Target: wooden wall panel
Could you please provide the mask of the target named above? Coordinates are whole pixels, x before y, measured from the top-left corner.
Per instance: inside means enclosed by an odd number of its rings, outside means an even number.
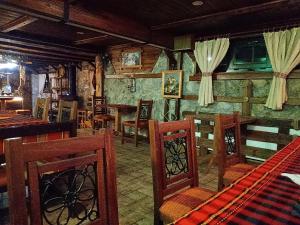
[[[161,52],[161,50],[157,48],[150,46],[145,45],[143,46],[121,45],[120,46],[116,46],[108,48],[108,52],[110,56],[112,61],[112,65],[113,65],[116,72],[116,74],[133,73],[151,72]],[[122,52],[130,51],[134,51],[136,50],[140,50],[142,51],[141,55],[141,59],[142,67],[140,68],[122,68],[121,59],[122,61]]]

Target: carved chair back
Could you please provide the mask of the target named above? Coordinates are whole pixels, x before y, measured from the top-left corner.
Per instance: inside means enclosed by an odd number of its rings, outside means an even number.
[[[75,138],[70,139],[37,143],[30,143],[24,144],[20,138],[14,138],[5,140],[5,145],[7,168],[10,221],[10,225],[26,225],[30,224],[34,225],[47,224],[94,224],[105,225],[109,224],[118,225],[118,216],[116,192],[115,155],[112,143],[112,136],[111,131],[106,130],[101,134],[94,136]],[[25,191],[26,183],[28,183],[28,189],[29,195],[27,196]],[[24,171],[27,171],[27,181],[25,179]]]
[[[140,124],[144,124],[148,122],[151,118],[152,112],[153,100],[144,100],[140,99],[138,103],[137,111],[136,116],[136,120],[135,122],[137,126],[138,128]]]
[[[223,177],[226,168],[232,165],[245,162],[245,157],[241,150],[240,119],[239,114],[240,113],[236,112],[232,115],[218,114],[215,116],[214,139],[214,148],[216,152],[218,161],[219,173],[219,177]]]
[[[37,98],[36,101],[35,106],[33,112],[33,117],[39,119],[44,120],[48,120],[48,115],[50,100],[49,98]]]
[[[59,103],[58,111],[57,122],[64,122],[74,120],[75,122],[77,115],[77,108],[78,104],[77,101],[68,101],[60,100]]]
[[[162,204],[162,203],[177,192],[186,188],[194,187],[198,187],[198,171],[196,154],[194,121],[190,117],[186,120],[166,122],[160,122],[153,120],[149,121],[150,136],[151,154],[152,166],[154,201],[154,207],[157,211]]]

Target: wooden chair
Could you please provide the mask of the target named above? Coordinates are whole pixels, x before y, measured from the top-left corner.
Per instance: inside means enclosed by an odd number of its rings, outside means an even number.
[[[202,188],[198,188],[198,175],[197,156],[195,142],[195,134],[194,121],[190,118],[186,120],[166,122],[159,123],[157,120],[149,120],[151,152],[154,199],[154,225],[169,223],[179,218],[215,194],[215,192]]]
[[[99,125],[97,126],[101,128],[105,128],[108,126],[108,122],[112,122],[115,121],[115,117],[114,116],[109,114],[107,108],[107,107],[103,106],[107,104],[106,98],[105,96],[101,97],[95,97],[97,96],[93,97],[93,114],[92,125],[93,129],[95,129],[95,125]]]
[[[56,117],[57,122],[62,122],[71,121],[71,120],[75,121],[77,117],[77,105],[78,105],[77,101],[68,101],[60,100],[59,102],[57,118]]]
[[[112,141],[112,132],[107,130],[104,133],[94,136],[75,138],[64,140],[23,144],[21,138],[5,139],[5,146],[7,167],[10,222],[11,225],[26,225],[30,224],[35,225],[46,224],[81,224],[118,225],[118,215],[116,185],[116,179],[115,154]],[[28,197],[26,196],[24,171],[27,171],[28,193]]]
[[[147,135],[148,140],[149,138],[149,133],[148,122],[151,118],[152,110],[153,100],[144,100],[140,99],[138,103],[137,111],[136,113],[135,120],[133,121],[123,121],[122,123],[121,132],[122,134],[121,141],[123,145],[124,143],[125,138],[129,137],[131,135],[127,135],[124,128],[129,127],[134,128],[134,136],[135,146],[139,145],[138,144],[138,131],[141,129],[146,129]]]
[[[232,115],[224,115],[218,114],[215,116],[214,139],[214,148],[217,155],[218,175],[218,189],[219,191],[244,175],[256,167],[252,165],[246,164],[245,156],[241,149],[240,124],[239,112],[236,112]]]
[[[48,115],[50,100],[49,98],[37,98],[35,106],[33,112],[33,117],[36,118],[43,120],[48,120]]]

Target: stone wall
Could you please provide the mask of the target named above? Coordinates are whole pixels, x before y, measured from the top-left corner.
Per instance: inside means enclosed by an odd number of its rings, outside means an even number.
[[[132,104],[136,105],[139,99],[154,99],[153,119],[163,120],[163,114],[164,100],[161,94],[161,79],[157,78],[140,78],[136,80],[136,92],[129,92],[128,85],[131,79],[105,79],[104,93],[107,97],[108,103],[117,103]],[[181,115],[183,111],[215,112],[226,113],[230,113],[234,111],[241,111],[242,107],[241,103],[216,102],[208,107],[200,107],[197,103],[197,101],[185,100],[181,99]],[[252,107],[251,115],[259,117],[294,119],[298,119],[300,115],[300,106],[291,106],[285,105],[282,111],[275,111],[265,108],[263,104],[253,104]],[[225,96],[231,96],[235,97],[242,96],[242,88],[246,81],[244,80],[213,80],[214,95]],[[195,70],[195,64],[187,53],[184,53],[183,58],[184,83],[183,88],[183,95],[198,95],[199,82],[195,81],[189,81],[189,76],[193,75]],[[253,97],[266,97],[268,94],[271,80],[252,80],[253,84]],[[89,69],[82,69],[77,76],[78,80],[78,95],[86,99],[89,93],[89,89],[86,80]],[[156,59],[156,63],[153,67],[152,73],[157,73],[168,69],[169,61],[168,57],[163,50],[159,56],[153,55]],[[300,81],[296,79],[287,81],[288,89],[288,97],[300,97]],[[116,68],[116,63],[112,62],[105,72],[107,76],[116,71],[120,72],[120,68]],[[131,117],[134,115],[129,115],[125,117]],[[143,73],[141,69],[138,73]],[[146,72],[149,73],[148,67]],[[144,49],[143,52],[148,51]]]

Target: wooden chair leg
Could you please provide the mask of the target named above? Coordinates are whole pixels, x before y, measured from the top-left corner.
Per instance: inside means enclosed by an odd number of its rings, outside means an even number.
[[[155,213],[154,211],[154,225],[163,225],[163,222],[160,218],[160,217],[159,213]]]
[[[138,129],[139,128],[135,127],[135,134],[134,139],[136,148],[138,145]]]
[[[148,143],[150,143],[150,137],[149,132],[149,128],[146,128],[147,142]]]
[[[121,127],[121,144],[124,144],[125,128],[124,124],[122,124]]]

